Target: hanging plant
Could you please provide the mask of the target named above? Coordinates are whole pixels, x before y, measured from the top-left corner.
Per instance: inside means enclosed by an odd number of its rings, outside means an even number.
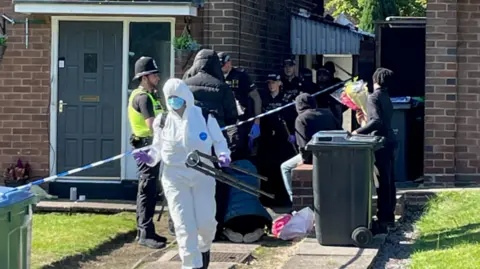
[[[0,62],[3,59],[5,51],[6,51],[7,47],[7,36],[5,35],[0,35]]]
[[[184,31],[181,36],[177,37],[174,38],[174,46],[175,50],[185,50],[196,51],[200,47],[198,43],[193,39],[191,35]]]

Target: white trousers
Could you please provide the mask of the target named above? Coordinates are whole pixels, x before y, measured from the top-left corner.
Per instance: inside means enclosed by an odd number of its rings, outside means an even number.
[[[193,173],[194,178],[187,178],[184,176],[192,176],[192,170],[189,168],[170,167],[166,164],[163,170],[162,183],[170,214],[174,224],[176,237],[179,248],[179,254],[182,260],[182,269],[200,268],[203,266],[202,259],[202,252],[209,251],[215,236],[217,223],[215,219],[216,210],[215,193],[215,188],[216,182],[214,178],[202,174],[198,172]]]

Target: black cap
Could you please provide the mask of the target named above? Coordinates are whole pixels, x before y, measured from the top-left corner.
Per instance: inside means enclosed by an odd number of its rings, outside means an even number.
[[[222,52],[218,53],[218,55],[220,62],[222,66],[226,64],[227,62],[231,60],[230,56],[225,52]]]
[[[153,58],[149,57],[142,56],[136,61],[134,69],[135,71],[135,75],[133,79],[134,80],[136,80],[146,75],[159,73],[157,64]]]
[[[269,74],[267,77],[266,81],[280,81],[281,79],[280,75],[276,74]]]
[[[284,66],[294,66],[296,65],[296,61],[293,59],[287,59],[285,60],[284,61]]]

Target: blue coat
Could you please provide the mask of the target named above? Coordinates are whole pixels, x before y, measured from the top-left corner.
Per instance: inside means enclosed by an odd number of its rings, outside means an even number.
[[[260,202],[259,198],[246,192],[233,187],[230,187],[229,195],[226,213],[224,220],[226,222],[236,217],[250,215],[260,216],[265,217],[268,222],[272,222],[272,218],[270,215]],[[258,179],[249,175],[231,169],[227,169],[227,173],[233,176],[244,183],[248,184],[257,188],[260,188],[260,183]],[[252,173],[258,173],[256,168],[249,160],[240,160],[232,163],[234,165],[244,169]]]

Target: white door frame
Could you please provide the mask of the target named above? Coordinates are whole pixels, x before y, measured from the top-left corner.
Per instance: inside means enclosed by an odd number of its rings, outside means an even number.
[[[59,39],[59,21],[114,21],[123,23],[122,80],[122,105],[121,145],[121,152],[127,151],[124,141],[128,140],[127,135],[128,122],[127,115],[127,96],[129,77],[129,48],[130,28],[129,26],[131,22],[166,22],[170,23],[171,38],[170,65],[170,73],[172,78],[174,76],[175,66],[173,40],[175,36],[175,17],[120,17],[86,16],[52,16],[51,23],[51,68],[50,72],[51,78],[50,123],[50,145],[51,143],[50,160],[51,165],[50,175],[52,176],[64,171],[57,171],[57,111],[58,89],[58,61]],[[77,182],[81,183],[92,182],[100,182],[104,183],[112,180],[117,181],[126,178],[126,159],[122,157],[121,164],[121,169],[120,178],[113,177],[105,178],[88,177],[94,180],[85,180],[84,177],[69,177],[68,182]]]

